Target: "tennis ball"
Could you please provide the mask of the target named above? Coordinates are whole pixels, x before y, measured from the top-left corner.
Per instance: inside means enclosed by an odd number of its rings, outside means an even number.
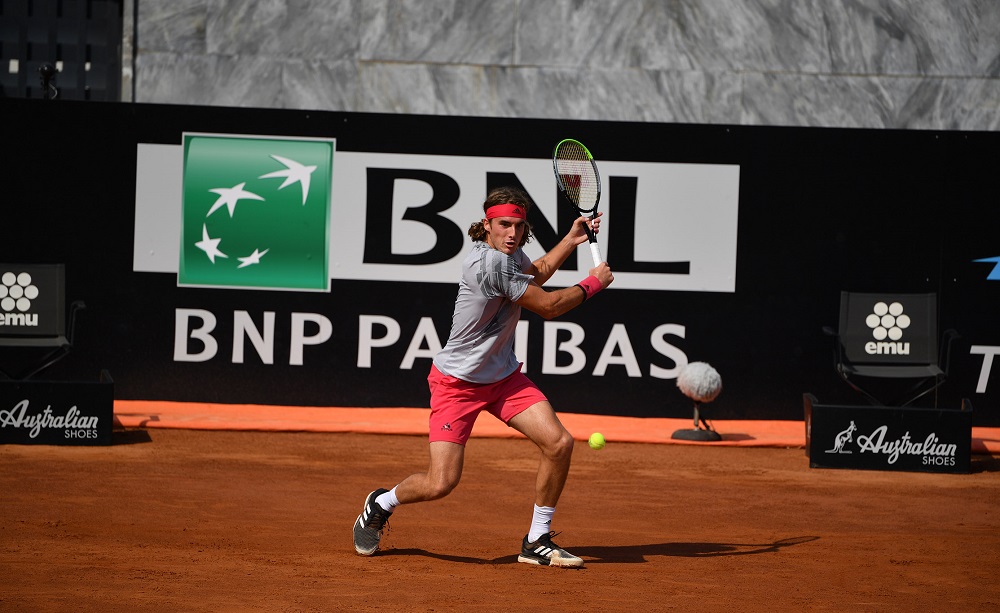
[[[606,444],[605,436],[598,432],[594,432],[590,437],[588,443],[591,448],[595,450],[599,450],[604,448]]]

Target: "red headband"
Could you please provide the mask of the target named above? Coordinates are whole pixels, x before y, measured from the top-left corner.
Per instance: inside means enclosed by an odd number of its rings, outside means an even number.
[[[499,217],[514,217],[526,220],[525,209],[522,205],[510,203],[493,205],[486,210],[486,219],[489,220]]]

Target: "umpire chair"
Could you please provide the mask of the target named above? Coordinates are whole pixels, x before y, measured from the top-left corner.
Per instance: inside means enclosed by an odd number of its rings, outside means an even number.
[[[840,378],[873,405],[905,407],[939,388],[947,380],[952,342],[959,336],[954,330],[948,329],[938,339],[937,297],[935,293],[906,294],[888,293],[859,293],[843,291],[841,295],[839,326],[837,332],[826,326],[822,330],[834,339],[834,367]],[[905,381],[901,386],[889,386],[896,390],[891,398],[887,392],[874,392],[875,381]]]
[[[0,380],[28,380],[66,357],[73,347],[76,317],[79,311],[86,308],[82,301],[75,301],[69,306],[68,323],[65,313],[64,293],[65,273],[63,264],[0,264],[0,334],[0,346],[27,350],[18,352],[18,370],[0,368]],[[43,353],[31,355],[31,349],[41,349]]]

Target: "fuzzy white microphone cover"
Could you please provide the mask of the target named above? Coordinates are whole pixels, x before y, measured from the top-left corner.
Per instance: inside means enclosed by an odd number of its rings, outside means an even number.
[[[677,379],[677,386],[685,396],[699,403],[707,403],[712,401],[721,393],[722,384],[720,375],[712,366],[704,362],[691,362],[683,368]]]

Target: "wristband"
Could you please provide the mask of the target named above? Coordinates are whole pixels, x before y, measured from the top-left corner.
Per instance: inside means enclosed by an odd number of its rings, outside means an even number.
[[[575,285],[584,291],[585,296],[585,300],[590,298],[603,289],[603,286],[596,276],[591,275]]]

